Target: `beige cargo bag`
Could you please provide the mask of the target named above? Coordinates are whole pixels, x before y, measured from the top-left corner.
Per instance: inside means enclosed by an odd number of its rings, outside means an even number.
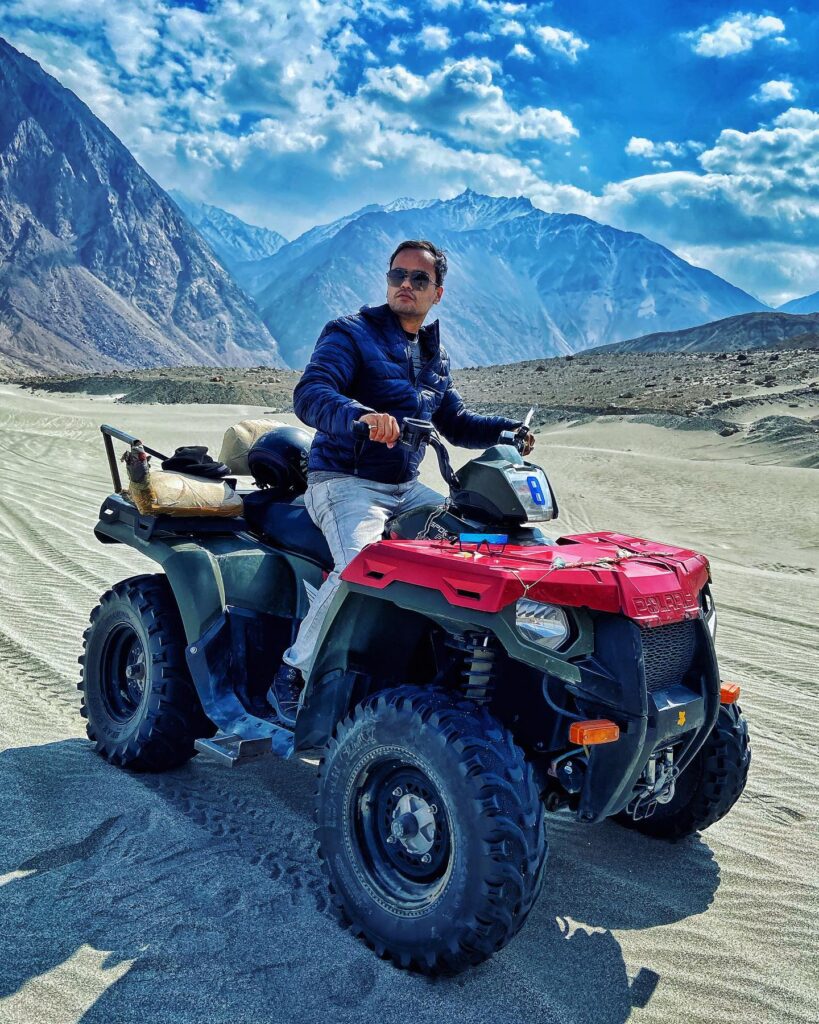
[[[256,440],[268,432],[284,425],[281,421],[265,419],[245,420],[231,427],[225,432],[218,460],[228,466],[229,470],[236,475],[249,475],[250,471],[247,459],[248,452]]]
[[[242,500],[226,482],[208,480],[190,475],[167,471],[149,469],[141,482],[130,480],[128,493],[142,515],[199,516],[233,517],[241,515],[243,510]]]

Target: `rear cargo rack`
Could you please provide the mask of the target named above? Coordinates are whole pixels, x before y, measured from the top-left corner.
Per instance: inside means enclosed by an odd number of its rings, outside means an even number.
[[[107,497],[101,506],[98,523],[94,531],[97,539],[103,543],[115,543],[122,539],[106,529],[117,523],[130,527],[138,540],[148,542],[156,537],[215,536],[232,535],[246,531],[248,527],[244,518],[176,517],[164,515],[142,516],[135,505],[128,501],[121,495],[112,494]]]
[[[135,442],[142,444],[145,451],[149,454],[163,461],[167,460],[168,456],[146,445],[138,438],[110,425],[104,424],[100,426],[100,430],[103,435],[106,453],[115,493],[121,494],[123,490],[119,469],[113,445],[113,438],[119,439],[129,445]]]

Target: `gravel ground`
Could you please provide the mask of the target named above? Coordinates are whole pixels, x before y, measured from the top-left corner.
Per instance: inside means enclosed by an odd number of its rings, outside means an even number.
[[[676,429],[690,429],[744,434],[750,444],[762,439],[783,444],[783,457],[792,465],[819,466],[819,349],[703,354],[588,354],[486,367],[457,369],[452,375],[468,406],[480,412],[524,417],[530,407],[536,407],[532,425],[542,427],[562,422],[587,422],[599,416],[637,416],[639,422]],[[100,374],[20,377],[5,381],[36,391],[116,397],[121,404],[261,405],[271,415],[293,412],[292,395],[301,373],[262,367],[247,369],[182,368]],[[778,420],[759,429],[754,426],[772,418]]]

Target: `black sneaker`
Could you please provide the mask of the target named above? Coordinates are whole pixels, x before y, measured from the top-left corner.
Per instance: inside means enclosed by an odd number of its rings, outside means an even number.
[[[278,669],[267,695],[267,699],[281,724],[292,729],[295,725],[299,702],[299,698],[304,685],[304,680],[300,671],[284,663]]]

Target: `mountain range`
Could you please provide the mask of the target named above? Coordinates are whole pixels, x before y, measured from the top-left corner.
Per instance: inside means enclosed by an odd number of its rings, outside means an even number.
[[[190,199],[178,190],[171,189],[168,193],[190,222],[205,239],[226,268],[236,277],[243,267],[256,264],[277,252],[288,240],[276,231],[252,225],[218,207]]]
[[[12,369],[45,372],[177,365],[304,366],[325,321],[385,299],[384,273],[392,249],[405,237],[430,238],[447,251],[450,267],[441,309],[442,336],[455,366],[504,363],[563,354],[648,335],[665,337],[714,320],[773,312],[756,298],[639,234],[619,230],[578,215],[545,213],[524,198],[489,197],[469,190],[449,200],[398,199],[386,205],[372,204],[288,241],[277,232],[249,224],[222,209],[162,190],[90,109],[30,59],[0,39],[0,312],[0,364]],[[786,304],[784,310],[816,309],[818,294]]]
[[[442,336],[455,366],[502,363],[568,353],[650,332],[679,329],[739,313],[769,309],[765,304],[706,270],[692,266],[667,249],[638,234],[618,230],[577,215],[544,213],[525,198],[492,198],[468,190],[453,199],[419,203],[404,199],[391,206],[368,208],[307,233],[243,273],[239,280],[254,298],[265,323],[278,340],[285,360],[293,367],[303,366],[324,323],[341,313],[384,301],[387,261],[396,244],[404,238],[430,238],[447,251],[450,267],[441,308]]]
[[[0,361],[7,367],[26,370],[85,369],[101,370],[134,366],[196,364],[238,365],[283,364],[275,340],[259,318],[250,300],[218,261],[208,245],[171,200],[89,108],[30,59],[0,39],[0,307]]]

